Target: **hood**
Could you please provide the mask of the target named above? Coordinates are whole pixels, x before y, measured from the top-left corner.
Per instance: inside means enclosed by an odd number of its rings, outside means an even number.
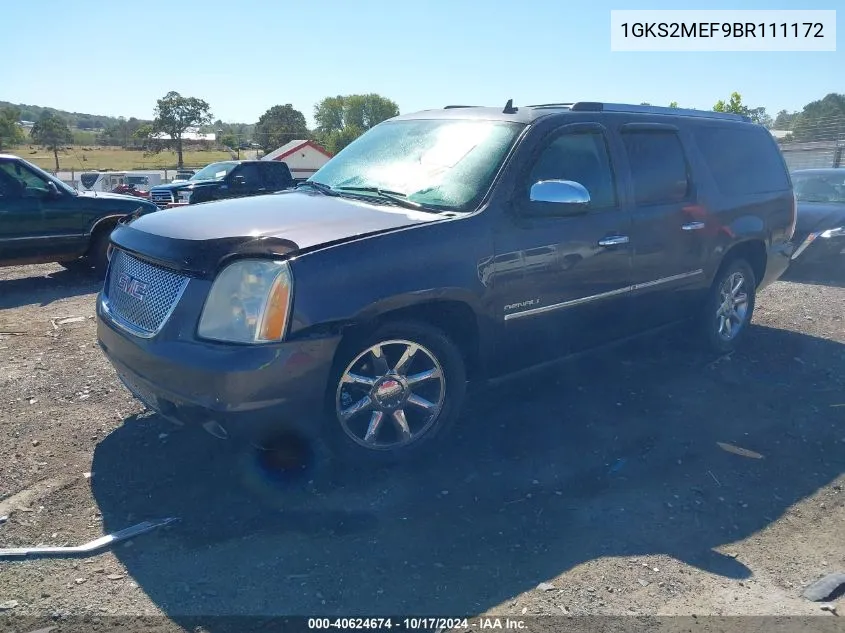
[[[209,179],[207,180],[186,180],[168,183],[167,184],[157,185],[151,188],[150,191],[173,191],[180,190],[196,186],[203,186],[221,183],[222,180]]]
[[[87,207],[99,210],[101,206],[106,210],[114,212],[121,212],[130,213],[142,208],[142,213],[146,213],[159,210],[157,206],[146,198],[136,196],[103,192],[81,191],[74,198]]]
[[[827,230],[845,225],[845,203],[811,203],[799,202],[797,208],[796,235],[806,235],[811,232]]]
[[[87,199],[94,198],[99,198],[110,201],[126,201],[137,202],[140,198],[137,196],[107,192],[87,191],[79,191],[79,197]]]
[[[218,201],[162,210],[146,215],[118,228],[111,236],[115,244],[165,265],[203,275],[213,274],[222,259],[235,254],[287,254],[362,236],[430,222],[447,220],[450,216],[416,211],[379,203],[329,196],[314,192],[290,191],[258,196]]]

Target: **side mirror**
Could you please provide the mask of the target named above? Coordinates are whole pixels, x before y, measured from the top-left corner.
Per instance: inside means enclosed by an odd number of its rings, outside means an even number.
[[[546,180],[538,182],[531,186],[529,197],[531,204],[531,212],[540,215],[574,215],[586,213],[591,199],[588,190],[582,185],[574,181],[560,180]]]
[[[51,181],[47,181],[46,188],[50,197],[59,197],[61,194],[59,190],[55,184]]]
[[[242,175],[235,175],[232,180],[232,184],[238,186],[243,186],[246,184],[246,180],[244,176]]]
[[[590,204],[590,193],[582,184],[568,180],[542,180],[531,185],[531,192],[528,198],[533,202],[540,202],[551,204],[570,209],[575,212],[580,213],[586,210],[587,205]]]

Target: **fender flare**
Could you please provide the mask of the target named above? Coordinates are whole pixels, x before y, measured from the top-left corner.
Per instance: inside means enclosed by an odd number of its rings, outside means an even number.
[[[129,214],[121,213],[123,214],[110,214],[97,219],[91,227],[90,231],[88,232],[88,236],[93,235],[97,231],[99,227],[112,220],[114,220],[115,226],[118,222],[118,221]]]

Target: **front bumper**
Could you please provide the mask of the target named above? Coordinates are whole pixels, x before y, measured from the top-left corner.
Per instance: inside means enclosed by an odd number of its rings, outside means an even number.
[[[793,263],[830,263],[835,262],[837,257],[845,254],[845,235],[828,231],[820,231],[808,234],[797,247],[792,256]]]
[[[99,294],[97,301],[98,337],[99,345],[128,390],[150,409],[175,422],[191,425],[219,424],[229,437],[246,436],[253,439],[280,431],[293,431],[308,437],[316,435],[322,415],[325,391],[339,336],[258,346],[230,345],[200,341],[186,335],[185,315],[176,310],[160,332],[152,338],[136,337],[119,326],[109,315]]]

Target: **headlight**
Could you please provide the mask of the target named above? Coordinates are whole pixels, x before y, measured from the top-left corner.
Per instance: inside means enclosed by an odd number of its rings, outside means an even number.
[[[845,226],[839,227],[827,230],[821,233],[819,237],[826,238],[841,237],[845,237]]]
[[[181,202],[190,202],[190,200],[192,192],[191,190],[186,190],[184,191],[179,191],[178,194],[178,201]]]
[[[203,338],[227,342],[255,344],[282,340],[286,333],[292,294],[292,279],[287,262],[250,259],[232,263],[221,271],[213,283],[199,322],[198,335]]]

